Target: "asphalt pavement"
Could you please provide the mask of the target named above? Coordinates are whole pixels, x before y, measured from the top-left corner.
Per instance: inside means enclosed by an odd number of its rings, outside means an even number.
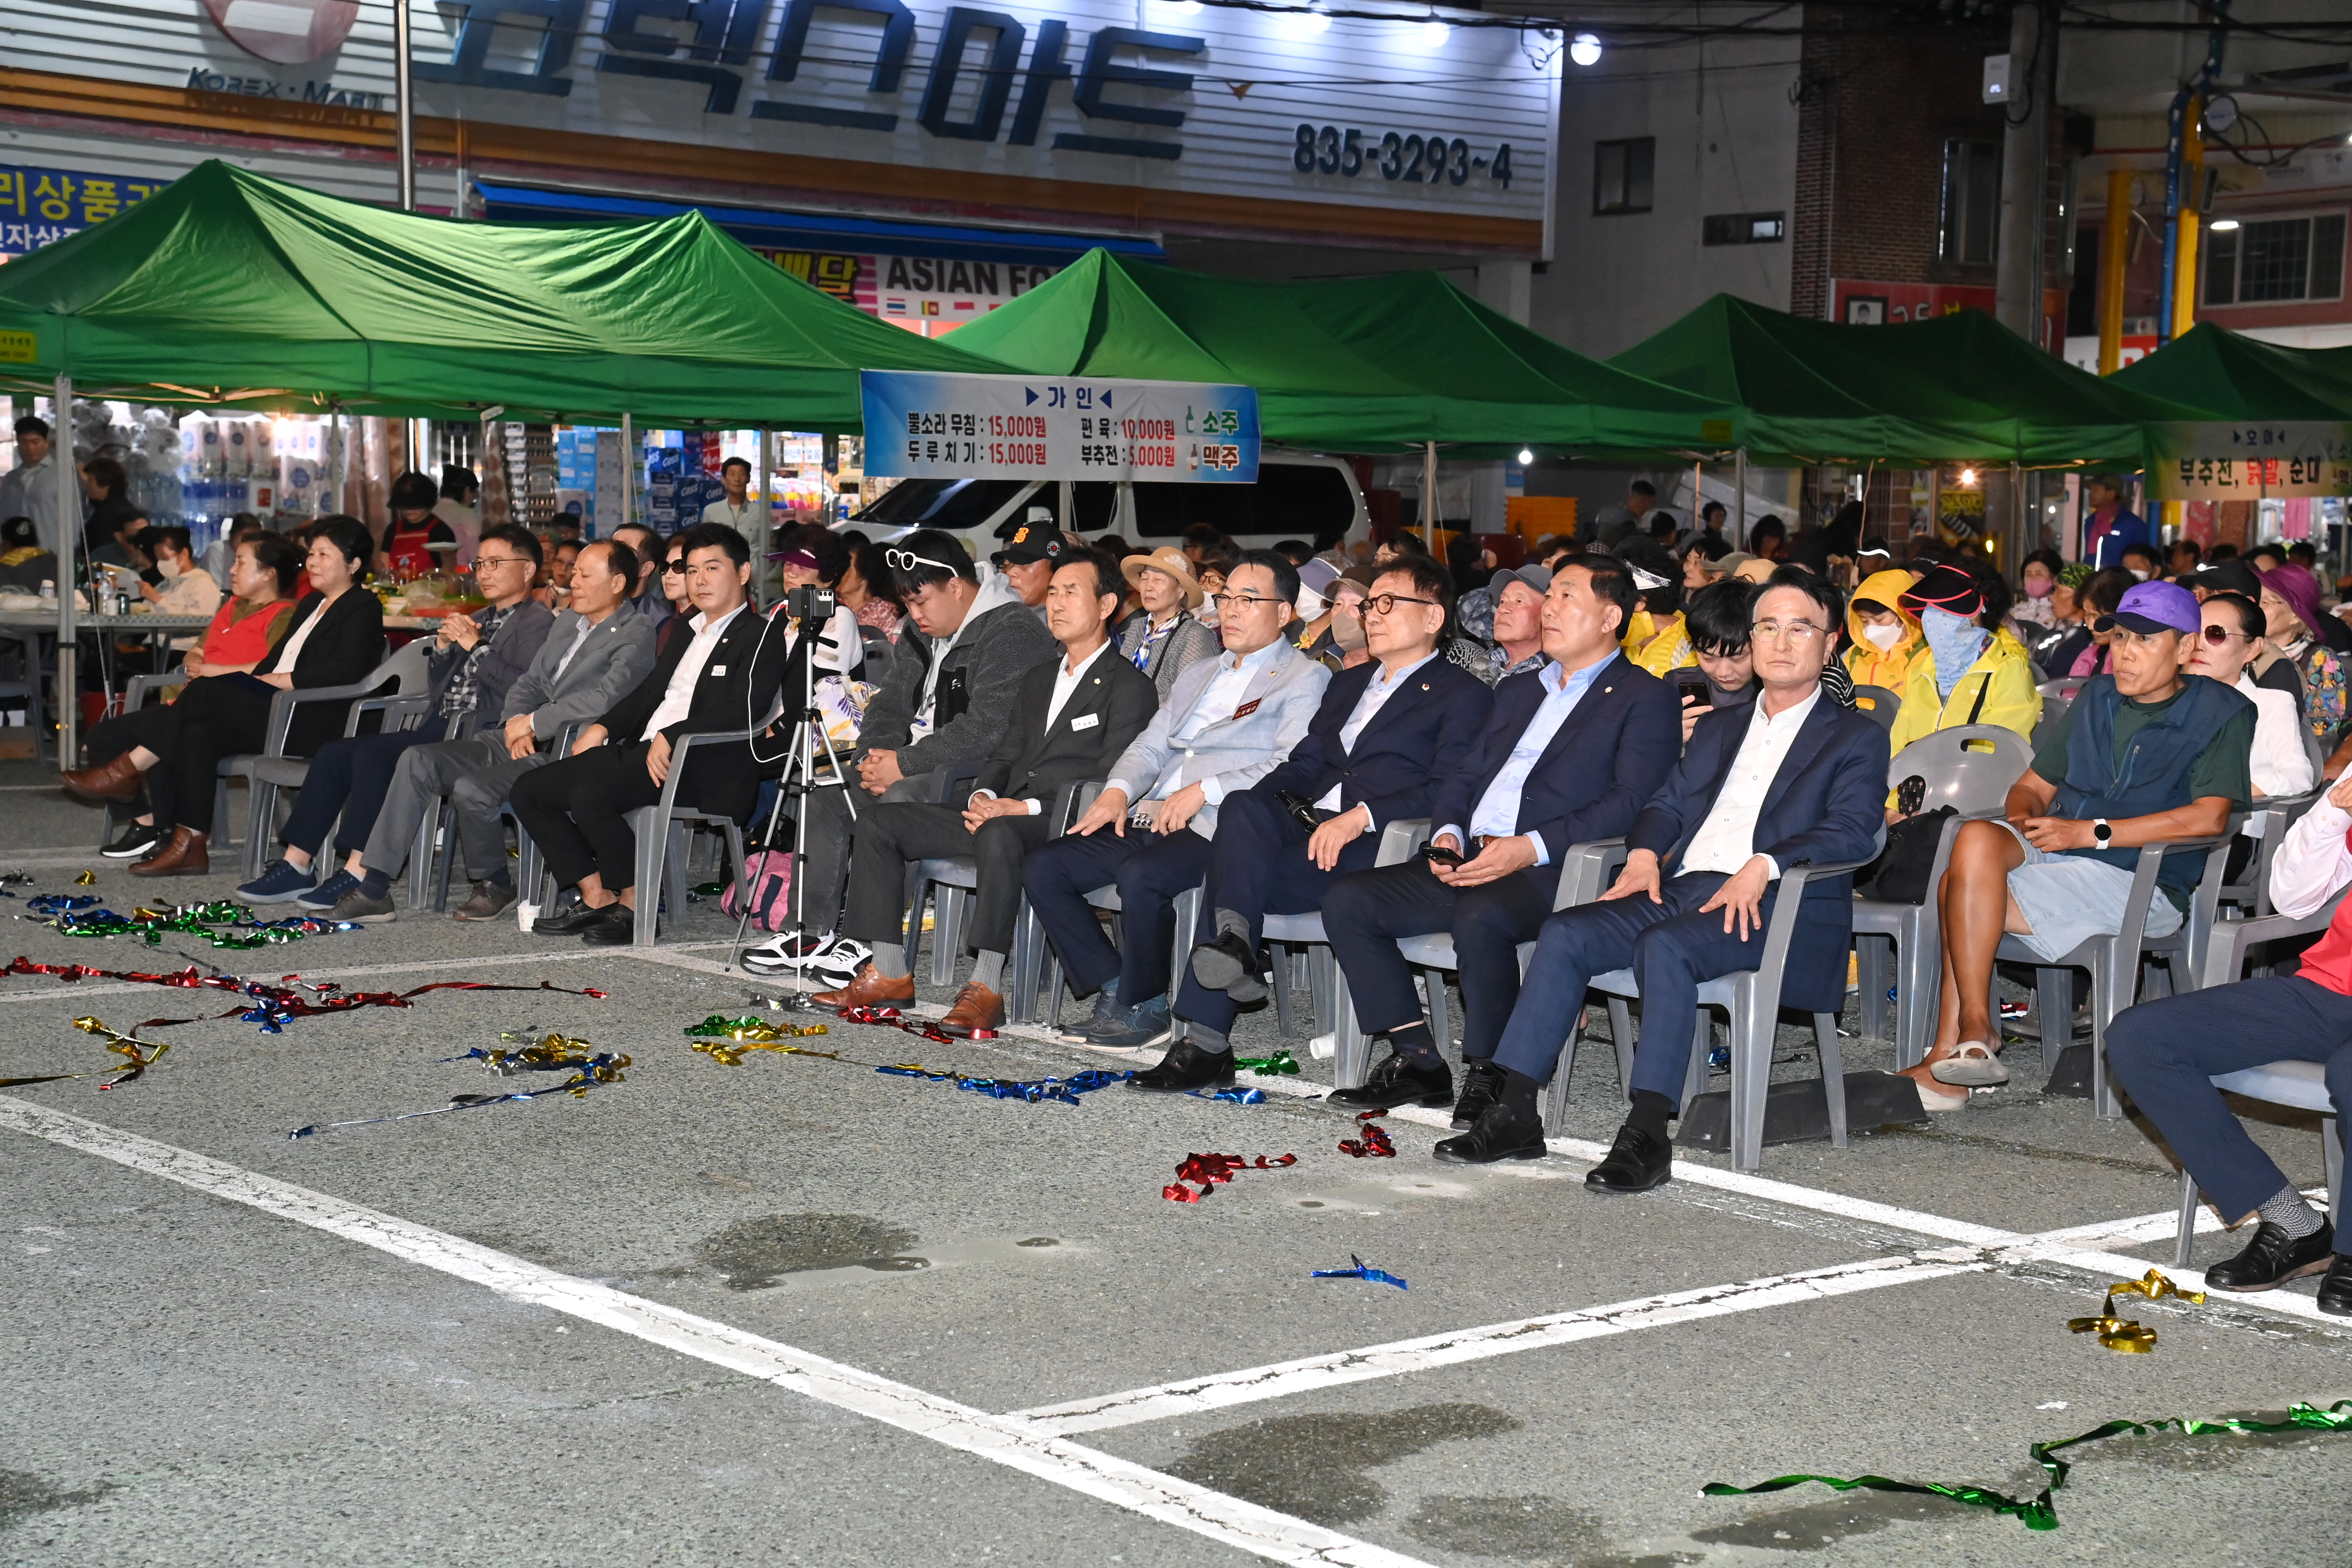
[[[2123,1355],[2068,1329],[2116,1280],[2169,1262],[2177,1170],[2141,1126],[2044,1093],[2033,1048],[2011,1047],[2016,1081],[1931,1124],[1769,1149],[1759,1178],[1689,1152],[1667,1189],[1629,1201],[1588,1196],[1580,1177],[1618,1118],[1607,1043],[1582,1057],[1553,1158],[1473,1170],[1431,1160],[1442,1117],[1390,1117],[1394,1158],[1350,1158],[1353,1119],[1317,1100],[1330,1067],[1256,1012],[1236,1032],[1245,1056],[1291,1047],[1304,1068],[1250,1106],[1106,1087],[1069,1102],[998,1098],[877,1066],[1023,1081],[1136,1064],[1025,1030],[961,1043],[770,1009],[829,1031],[730,1065],[692,1048],[688,1026],[752,1011],[760,983],[722,972],[730,924],[706,902],[667,922],[661,949],[612,951],[431,915],[242,952],[195,938],[73,940],[24,912],[32,893],[95,894],[110,908],[226,897],[238,872],[145,884],[94,855],[99,816],[16,764],[0,770],[0,871],[18,865],[7,953],[125,971],[211,964],[236,975],[395,993],[453,979],[529,990],[446,990],[261,1030],[223,992],[26,976],[0,980],[0,1077],[82,1076],[0,1090],[5,1379],[0,1391],[0,1563],[33,1564],[727,1564],[1411,1563],[1631,1568],[1677,1563],[2034,1563],[2137,1560],[2343,1563],[2352,1435],[2122,1436],[2076,1449],[2052,1532],[1939,1497],[1806,1487],[1757,1497],[1704,1497],[1701,1487],[1810,1472],[2039,1491],[2030,1446],[2126,1418],[2244,1415],[2352,1397],[2352,1327],[2315,1313],[2311,1282],[2266,1297],[2122,1302],[2159,1337],[2153,1352]],[[552,1034],[632,1058],[620,1082],[383,1122],[549,1081],[494,1076],[463,1053]],[[1161,1195],[1191,1153],[1283,1157],[1182,1205]],[[101,1089],[117,1063],[81,1016],[171,1043],[140,1080]],[[2278,1115],[2257,1131],[2297,1180],[2322,1181],[2316,1123]],[[1788,1028],[1781,1076],[1814,1073],[1809,1034]],[[1891,1066],[1885,1043],[1848,1039],[1849,1069]],[[1309,1277],[1358,1260],[1406,1282]],[[2241,1244],[2208,1228],[2196,1257],[2210,1264]]]

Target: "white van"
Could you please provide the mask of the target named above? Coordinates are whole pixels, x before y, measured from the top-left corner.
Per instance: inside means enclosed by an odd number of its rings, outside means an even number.
[[[1111,531],[1148,548],[1179,540],[1188,527],[1203,522],[1214,525],[1243,548],[1269,547],[1284,539],[1311,542],[1319,530],[1344,526],[1352,538],[1369,532],[1369,515],[1352,468],[1339,458],[1265,449],[1254,484],[1074,482],[1075,531],[1087,538]],[[860,530],[877,541],[887,541],[918,528],[938,528],[992,548],[999,524],[1025,517],[1030,506],[1044,506],[1066,529],[1074,526],[1060,518],[1061,484],[1038,480],[919,479],[901,481],[837,528]]]

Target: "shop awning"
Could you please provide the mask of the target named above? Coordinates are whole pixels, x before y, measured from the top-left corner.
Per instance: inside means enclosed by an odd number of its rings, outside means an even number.
[[[647,425],[766,424],[814,432],[859,429],[858,371],[867,368],[992,373],[1000,367],[864,315],[765,261],[698,215],[563,227],[455,220],[380,209],[209,162],[122,214],[0,268],[0,384],[41,391],[61,371],[87,395],[283,409],[340,406],[373,415],[464,416],[495,405],[520,417],[615,424],[625,411]]]
[[[2035,467],[2098,463],[2140,464],[2150,423],[2182,416],[2179,406],[2075,369],[1974,310],[1908,324],[1853,326],[1804,319],[1720,294],[1660,332],[1612,359],[1612,366],[1745,408],[1751,459],[1779,464],[2015,462]]]
[[[2219,421],[2336,421],[2352,419],[2352,348],[2299,349],[2261,342],[2207,321],[2108,378],[2111,384],[2193,408],[2203,418]]]
[[[677,204],[647,199],[477,181],[475,186],[492,218],[520,220],[561,218],[633,219],[671,217],[696,211],[724,230],[751,245],[842,252],[934,256],[952,259],[992,259],[1066,265],[1096,247],[1143,259],[1160,259],[1166,254],[1157,242],[1144,239],[1085,236],[750,209],[709,204]]]
[[[1395,450],[1433,441],[1459,447],[1525,443],[1546,447],[1722,450],[1737,444],[1736,414],[1719,399],[1675,390],[1578,354],[1492,310],[1432,271],[1307,282],[1238,279],[1144,265],[1097,249],[1048,281],[939,341],[1027,374],[1243,383],[1257,387],[1265,437],[1295,447],[1356,452]]]

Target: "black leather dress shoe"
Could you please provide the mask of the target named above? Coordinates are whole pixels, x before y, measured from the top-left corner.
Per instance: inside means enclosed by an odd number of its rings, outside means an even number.
[[[1210,1053],[1201,1049],[1188,1037],[1176,1040],[1160,1064],[1137,1073],[1129,1081],[1130,1088],[1157,1092],[1181,1092],[1201,1088],[1229,1087],[1234,1080],[1234,1060],[1231,1052]]]
[[[1409,1058],[1393,1052],[1372,1068],[1362,1087],[1334,1090],[1328,1098],[1331,1102],[1355,1109],[1377,1108],[1383,1110],[1408,1104],[1434,1108],[1451,1105],[1454,1097],[1451,1070],[1442,1058],[1427,1068],[1417,1068]]]
[[[2290,1238],[2281,1227],[2266,1221],[2260,1223],[2252,1240],[2240,1255],[2206,1271],[2207,1284],[2215,1289],[2240,1293],[2269,1290],[2296,1278],[2330,1269],[2333,1259],[2333,1226],[2325,1226],[2302,1239]]]
[[[1671,1144],[1639,1128],[1622,1125],[1609,1155],[1589,1171],[1584,1181],[1589,1191],[1610,1195],[1634,1194],[1653,1190],[1665,1184],[1671,1177]]]
[[[1485,1059],[1465,1060],[1461,1094],[1454,1108],[1452,1124],[1455,1129],[1473,1127],[1487,1109],[1497,1102],[1506,1080],[1504,1071]]]
[[[634,943],[635,924],[635,912],[624,905],[616,903],[598,911],[601,919],[582,928],[579,933],[583,942],[592,945],[628,945]]]
[[[575,935],[604,919],[610,910],[620,908],[618,904],[593,908],[581,901],[550,913],[541,913],[533,922],[533,931],[553,935]]]
[[[2317,1298],[2318,1310],[2325,1314],[2341,1317],[2352,1317],[2352,1257],[2338,1253],[2334,1256],[2329,1268],[2319,1288]]]
[[[1206,988],[1223,992],[1238,1004],[1260,1000],[1267,994],[1257,956],[1241,934],[1229,931],[1221,933],[1212,942],[1196,943],[1192,951],[1191,961],[1194,978]]]
[[[1436,1143],[1433,1156],[1443,1163],[1487,1163],[1508,1159],[1538,1159],[1547,1153],[1540,1115],[1532,1109],[1500,1100],[1484,1113],[1468,1132]]]

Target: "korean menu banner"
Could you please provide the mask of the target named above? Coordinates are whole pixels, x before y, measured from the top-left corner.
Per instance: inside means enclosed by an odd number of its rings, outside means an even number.
[[[168,181],[130,178],[63,170],[0,164],[0,258],[19,257],[101,221],[163,188]]]
[[[2206,422],[2171,424],[2158,427],[2158,457],[2148,474],[2157,498],[2165,500],[2198,501],[2352,496],[2352,424],[2326,421],[2265,421],[2237,423]]]
[[[1256,389],[1245,385],[1076,378],[1040,378],[865,371],[861,375],[867,473],[881,477],[1252,483],[1260,459]]]

